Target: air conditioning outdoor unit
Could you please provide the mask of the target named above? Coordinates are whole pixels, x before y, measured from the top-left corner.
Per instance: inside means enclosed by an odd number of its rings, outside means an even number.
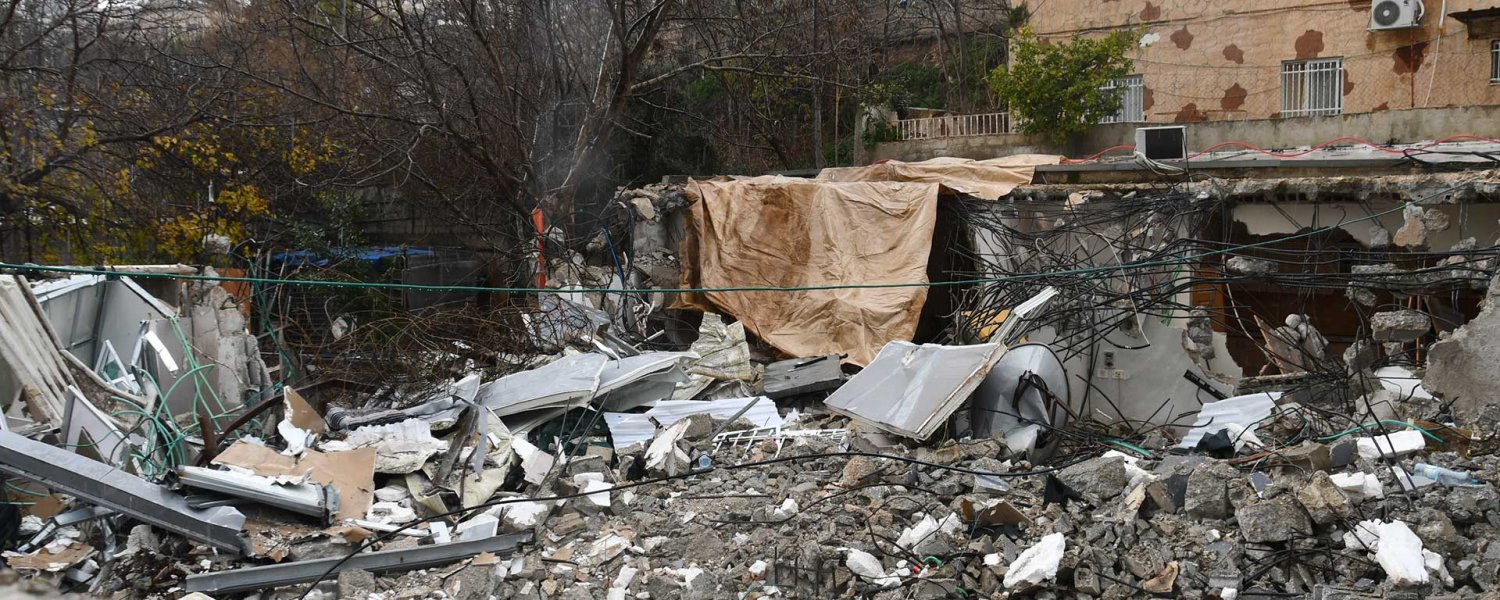
[[[1185,137],[1185,126],[1166,126],[1164,127],[1144,127],[1135,129],[1135,142],[1136,152],[1148,159],[1155,161],[1166,160],[1186,160]]]
[[[1413,28],[1419,26],[1425,11],[1424,6],[1421,0],[1375,0],[1371,7],[1369,31],[1378,31]]]

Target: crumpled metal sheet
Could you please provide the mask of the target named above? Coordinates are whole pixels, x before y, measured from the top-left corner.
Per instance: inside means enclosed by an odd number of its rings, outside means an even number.
[[[741,417],[754,423],[756,427],[772,427],[782,425],[784,421],[779,414],[775,403],[767,397],[755,397],[699,401],[695,400],[663,400],[645,414],[653,418],[663,427],[669,427],[680,420],[696,414],[710,414],[713,418],[722,420],[730,418],[748,405],[752,405]]]
[[[750,355],[743,322],[726,324],[721,316],[713,313],[705,313],[699,331],[699,338],[691,346],[691,351],[699,356],[688,364],[687,371],[691,381],[679,387],[673,395],[675,399],[683,400],[694,398],[718,381],[753,381],[755,373],[750,361]]]
[[[1005,352],[1005,347],[997,343],[966,346],[918,345],[897,340],[886,345],[869,365],[826,399],[825,404],[829,409],[890,433],[921,440],[929,438],[958,408],[981,383],[985,376]]]
[[[605,355],[589,353],[567,356],[539,368],[512,374],[482,385],[476,397],[477,402],[492,411],[497,416],[506,416],[539,409],[583,406],[592,398],[599,384],[601,371],[609,360]]]
[[[75,454],[68,450],[33,440],[8,431],[0,431],[0,472],[29,480],[53,489],[71,494],[93,504],[122,512],[142,521],[225,551],[240,553],[247,549],[242,534],[246,517],[236,509],[224,506],[200,510],[190,508],[182,496],[144,480],[117,467]]]

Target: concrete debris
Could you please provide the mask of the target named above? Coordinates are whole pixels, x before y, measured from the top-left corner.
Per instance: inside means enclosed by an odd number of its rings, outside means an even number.
[[[1407,342],[1415,340],[1426,334],[1431,328],[1431,317],[1424,313],[1412,310],[1402,310],[1375,313],[1371,318],[1371,326],[1375,340],[1385,342]]]
[[[1244,541],[1255,543],[1282,542],[1298,537],[1311,534],[1313,529],[1311,520],[1296,500],[1286,496],[1280,496],[1275,499],[1256,503],[1241,507],[1234,514]]]
[[[1500,369],[1495,368],[1494,357],[1500,354],[1500,308],[1491,307],[1481,311],[1479,315],[1455,331],[1448,338],[1432,344],[1427,359],[1427,370],[1421,380],[1421,387],[1451,403],[1454,416],[1466,424],[1500,424],[1500,398],[1494,391],[1500,388]]]
[[[1273,261],[1257,259],[1243,256],[1233,256],[1226,261],[1225,265],[1227,270],[1233,273],[1245,275],[1262,275],[1278,271],[1278,265]]]
[[[242,309],[230,285],[153,286],[106,274],[56,280],[33,294],[21,276],[0,278],[0,467],[17,502],[14,532],[0,526],[10,577],[50,590],[146,599],[196,592],[375,599],[966,598],[1458,598],[1500,594],[1500,454],[1491,437],[1500,421],[1494,356],[1500,354],[1500,279],[1491,233],[1464,221],[1468,212],[1407,203],[1399,230],[1366,224],[1339,228],[1337,256],[1263,237],[1311,229],[1290,221],[1302,208],[1250,202],[1221,208],[1217,188],[1186,180],[1193,193],[1114,196],[1068,184],[1066,210],[1026,196],[979,204],[937,182],[901,182],[941,196],[945,247],[922,245],[914,274],[828,273],[841,283],[911,280],[956,263],[978,284],[903,291],[896,321],[842,323],[860,350],[786,351],[805,315],[782,315],[795,326],[767,331],[764,319],[701,314],[724,298],[678,289],[706,267],[690,252],[694,211],[710,210],[676,183],[622,191],[582,240],[539,222],[527,276],[552,291],[485,300],[456,313],[426,301],[421,312],[364,311],[281,291]],[[807,233],[766,220],[753,234],[767,249],[800,244]],[[1251,257],[1200,231],[1205,221],[1259,240]],[[820,286],[821,281],[755,281],[745,287]],[[321,308],[309,320],[263,304]],[[838,302],[842,290],[817,290],[820,305]],[[1371,318],[1336,318],[1352,304]]]
[[[1427,224],[1429,220],[1436,222],[1437,218],[1427,219],[1423,208],[1414,204],[1408,204],[1403,211],[1403,224],[1394,235],[1392,239],[1395,245],[1403,248],[1414,249],[1426,248],[1429,228]]]
[[[334,452],[373,447],[376,451],[375,472],[390,474],[404,474],[416,472],[435,455],[448,450],[448,443],[433,437],[427,423],[419,419],[408,419],[397,423],[357,428],[350,432],[345,439],[328,441],[318,445],[321,450]]]

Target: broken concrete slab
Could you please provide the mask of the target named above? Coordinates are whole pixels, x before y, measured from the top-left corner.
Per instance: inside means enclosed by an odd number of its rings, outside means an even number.
[[[1183,508],[1188,516],[1201,519],[1228,519],[1233,513],[1233,507],[1228,496],[1228,484],[1239,478],[1239,473],[1231,466],[1217,461],[1209,464],[1200,465],[1193,469],[1188,476]]]
[[[1273,499],[1247,505],[1238,509],[1234,514],[1244,541],[1256,543],[1283,542],[1301,536],[1310,535],[1313,531],[1313,524],[1301,505],[1288,496],[1280,496]]]
[[[1432,323],[1431,317],[1425,313],[1413,310],[1378,312],[1371,316],[1370,321],[1374,340],[1384,342],[1407,342],[1419,339],[1431,329]]]
[[[1350,517],[1352,510],[1351,502],[1342,489],[1324,471],[1314,471],[1305,483],[1296,489],[1295,496],[1315,524],[1327,525]]]
[[[1115,497],[1125,492],[1130,479],[1124,458],[1117,456],[1094,458],[1068,467],[1057,474],[1058,479],[1066,485],[1092,499],[1097,504]]]
[[[1454,331],[1451,336],[1430,346],[1427,358],[1427,370],[1421,382],[1423,388],[1451,403],[1454,416],[1467,423],[1500,423],[1500,398],[1494,391],[1500,388],[1500,370],[1496,370],[1494,357],[1500,356],[1500,309],[1492,308],[1483,311],[1468,323]]]

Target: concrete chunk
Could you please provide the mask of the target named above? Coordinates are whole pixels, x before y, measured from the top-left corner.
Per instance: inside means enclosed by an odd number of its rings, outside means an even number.
[[[1306,483],[1297,489],[1295,497],[1306,511],[1314,523],[1325,525],[1350,517],[1352,505],[1349,499],[1341,488],[1333,482],[1327,473],[1319,471],[1313,473]]]
[[[1312,524],[1306,512],[1292,499],[1284,495],[1272,500],[1245,506],[1237,510],[1235,514],[1242,536],[1248,542],[1258,543],[1287,541],[1295,537],[1312,534],[1313,529]]]
[[[1124,492],[1130,480],[1123,457],[1118,456],[1111,456],[1092,459],[1069,467],[1058,473],[1059,480],[1069,487],[1082,493],[1094,500],[1108,500]]]
[[[1232,512],[1227,490],[1228,482],[1238,476],[1238,472],[1231,466],[1220,462],[1200,466],[1192,471],[1188,478],[1183,507],[1187,515],[1201,519],[1221,519],[1228,518]]]
[[[1372,333],[1375,340],[1385,342],[1406,342],[1418,339],[1427,333],[1431,327],[1431,318],[1425,313],[1413,310],[1401,310],[1375,313],[1371,318]]]

